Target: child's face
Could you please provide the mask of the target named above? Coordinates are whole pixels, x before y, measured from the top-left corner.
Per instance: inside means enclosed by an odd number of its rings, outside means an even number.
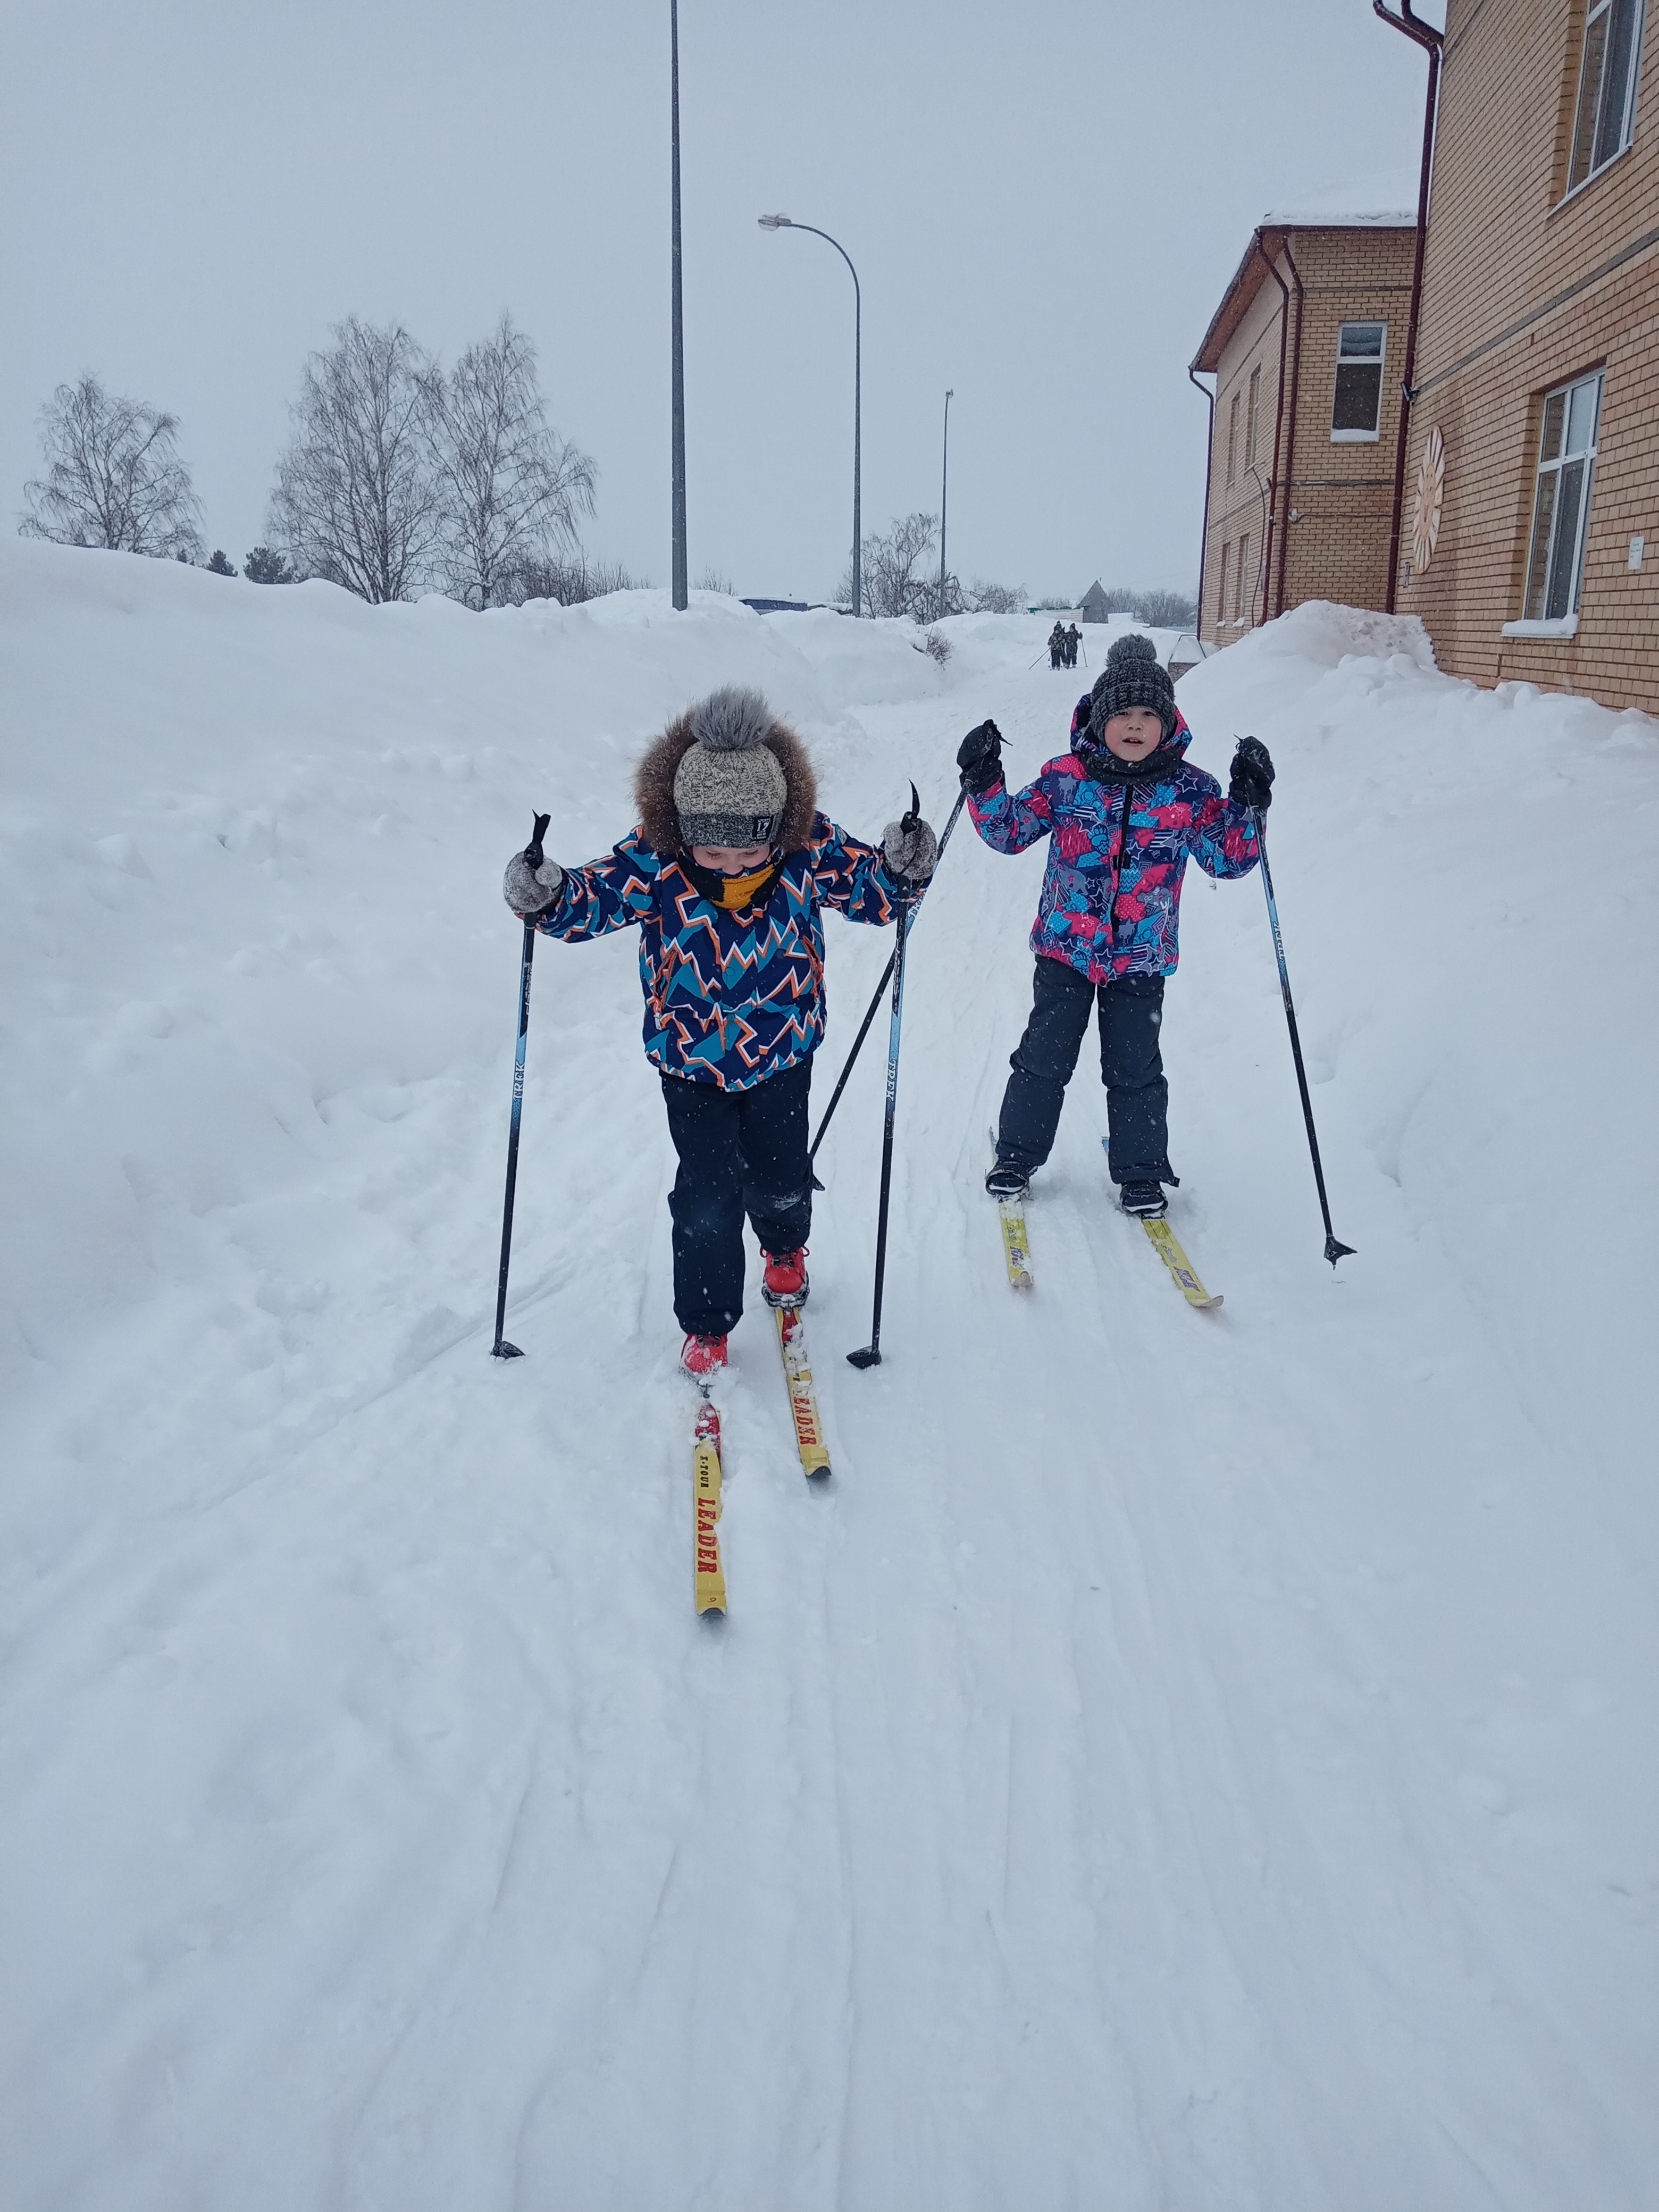
[[[762,868],[769,860],[771,848],[766,843],[744,848],[695,846],[690,848],[691,857],[697,866],[713,872],[735,877],[752,873]]]
[[[1150,708],[1138,707],[1127,709],[1110,717],[1103,726],[1103,737],[1109,751],[1125,762],[1140,760],[1158,748],[1164,734],[1160,716]]]

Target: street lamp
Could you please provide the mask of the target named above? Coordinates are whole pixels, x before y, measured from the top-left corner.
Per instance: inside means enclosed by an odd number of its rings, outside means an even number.
[[[950,402],[954,390],[948,388],[945,396],[940,527],[940,564],[936,620],[943,618],[945,611],[946,564],[946,525],[948,484],[948,423]]]
[[[672,402],[671,483],[672,502],[672,599],[674,608],[684,611],[689,603],[687,562],[685,447],[683,328],[678,0],[671,0],[672,311]]]
[[[855,618],[862,615],[861,580],[861,293],[856,270],[844,248],[829,234],[809,225],[794,222],[787,215],[780,213],[758,217],[759,227],[773,231],[787,228],[807,232],[825,240],[840,253],[852,275],[855,290],[855,375],[852,582],[853,613]]]

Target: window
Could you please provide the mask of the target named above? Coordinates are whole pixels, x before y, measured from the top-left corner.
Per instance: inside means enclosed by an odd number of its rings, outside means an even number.
[[[1587,520],[1590,499],[1603,380],[1600,372],[1546,395],[1522,620],[1525,624],[1575,623],[1578,609]]]
[[[1247,586],[1246,581],[1250,540],[1247,534],[1239,540],[1235,590],[1235,621],[1243,624],[1248,617]]]
[[[1575,191],[1622,152],[1632,137],[1641,26],[1642,0],[1591,0],[1587,9],[1566,191]]]
[[[1216,618],[1218,629],[1225,622],[1227,614],[1229,570],[1232,548],[1231,541],[1223,544],[1219,570],[1219,585],[1217,601]]]
[[[1227,444],[1226,483],[1230,486],[1235,483],[1239,422],[1240,397],[1236,392],[1231,399]]]
[[[1259,397],[1261,370],[1259,366],[1252,370],[1249,385],[1245,452],[1247,468],[1254,465],[1256,457]]]
[[[1380,322],[1357,322],[1340,325],[1331,432],[1332,442],[1376,441],[1379,433],[1386,324]]]

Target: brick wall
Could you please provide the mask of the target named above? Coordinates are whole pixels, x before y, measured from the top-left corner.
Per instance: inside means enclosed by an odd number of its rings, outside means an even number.
[[[1279,370],[1283,295],[1258,256],[1243,264],[1234,286],[1256,288],[1217,358],[1218,390],[1212,453],[1202,634],[1209,641],[1227,644],[1274,612],[1315,597],[1376,607],[1383,600],[1399,392],[1414,234],[1412,228],[1334,226],[1265,232],[1262,243],[1291,295],[1280,411]],[[1386,325],[1379,434],[1373,442],[1333,441],[1331,432],[1340,325],[1376,320]],[[1231,485],[1225,474],[1231,408],[1258,369],[1261,376],[1255,476],[1236,465]],[[1240,542],[1248,544],[1247,587],[1241,601],[1237,584]],[[1270,540],[1272,574],[1261,573],[1264,543]],[[1297,279],[1300,283],[1298,346]]]
[[[1401,578],[1398,605],[1424,617],[1443,667],[1485,684],[1516,678],[1589,694],[1608,705],[1659,710],[1659,7],[1650,0],[1632,143],[1601,175],[1564,200],[1584,0],[1450,0],[1406,484],[1406,564],[1415,477],[1430,431],[1437,427],[1445,443],[1446,483],[1439,539],[1428,569]],[[1521,616],[1543,396],[1551,386],[1598,367],[1606,371],[1599,450],[1589,514],[1578,629],[1573,639],[1504,638],[1504,623]],[[1641,533],[1650,547],[1643,570],[1628,570],[1629,540]]]

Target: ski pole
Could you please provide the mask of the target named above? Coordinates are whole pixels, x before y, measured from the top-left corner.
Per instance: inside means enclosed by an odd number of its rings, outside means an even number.
[[[521,1348],[504,1340],[503,1328],[509,1267],[524,1080],[533,951],[536,931],[533,918],[525,920],[521,959],[518,1018],[495,1327],[492,1357],[511,1358],[524,1356]],[[544,857],[542,842],[550,820],[550,814],[536,814],[532,838],[523,856],[532,869],[541,866]]]
[[[905,952],[910,905],[909,896],[902,894],[896,921],[893,971],[893,985],[875,1264],[872,1340],[868,1346],[847,1354],[848,1363],[865,1370],[881,1364],[879,1340],[884,1289],[903,991]],[[919,796],[912,782],[912,805],[900,825],[906,831],[915,829],[919,812]]]
[[[1353,1255],[1353,1249],[1338,1241],[1334,1233],[1297,1023],[1266,846],[1262,814],[1253,807],[1249,811],[1257,837],[1261,866],[1301,1103],[1326,1236],[1323,1255],[1334,1269],[1340,1257]]]
[[[897,951],[894,951],[884,968],[809,1150],[809,1168],[812,1165],[830,1122],[841,1099],[859,1054],[872,1025],[882,998],[893,975]],[[965,791],[960,792],[939,842],[938,854],[940,860],[965,802]],[[813,1174],[813,1188],[824,1188]]]

